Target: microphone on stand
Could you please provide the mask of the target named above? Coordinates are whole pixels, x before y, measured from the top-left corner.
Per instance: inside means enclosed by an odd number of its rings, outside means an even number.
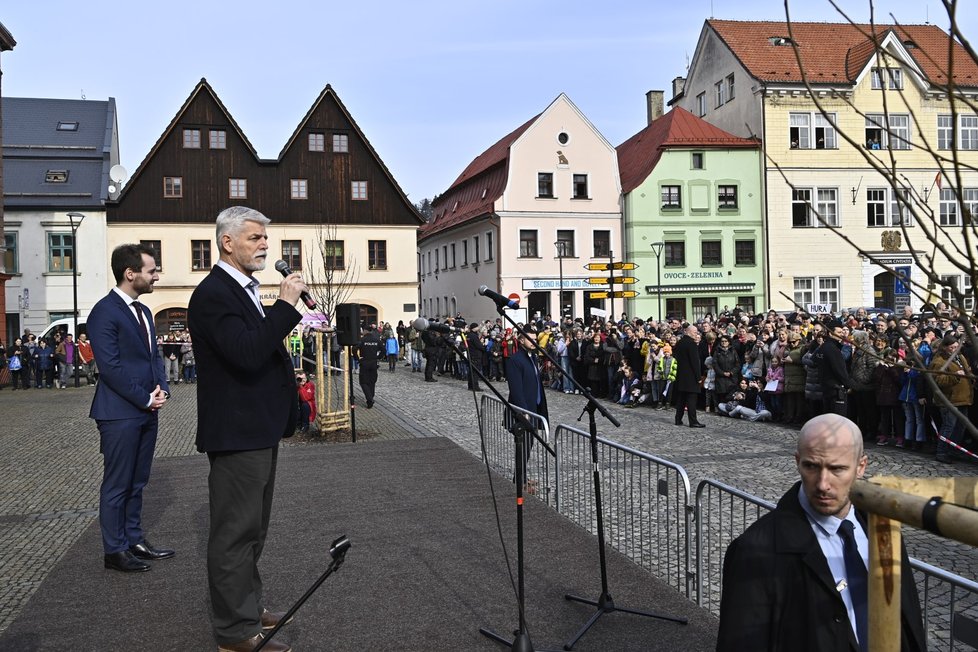
[[[502,295],[490,289],[485,285],[481,285],[478,290],[479,294],[493,300],[496,305],[501,308],[519,309],[519,302]]]
[[[287,263],[283,260],[279,260],[274,264],[274,268],[281,273],[283,277],[286,277],[293,273],[293,272]],[[311,310],[316,309],[317,305],[314,299],[309,294],[307,291],[302,291],[300,297],[304,304]]]
[[[412,326],[419,332],[427,330],[447,334],[461,332],[463,329],[436,322],[430,322],[421,316],[412,322]]]

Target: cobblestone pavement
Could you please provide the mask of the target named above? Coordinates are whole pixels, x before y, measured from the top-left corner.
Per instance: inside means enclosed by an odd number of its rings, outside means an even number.
[[[62,390],[0,390],[0,472],[3,478],[0,494],[0,632],[7,628],[47,574],[83,531],[96,519],[101,467],[97,429],[87,415],[94,389],[85,387]],[[769,500],[776,500],[797,477],[791,457],[797,432],[770,424],[756,424],[704,415],[707,429],[675,428],[670,412],[615,409],[614,413],[622,423],[620,430],[599,419],[599,432],[603,437],[684,465],[693,487],[703,478],[713,478]],[[365,410],[357,385],[356,423],[359,438],[393,439],[444,435],[475,455],[480,455],[475,401],[463,382],[444,377],[437,383],[424,383],[422,375],[400,365],[395,374],[380,370],[375,408]],[[170,401],[161,413],[157,458],[195,455],[196,387],[175,384]],[[972,579],[978,575],[978,554],[975,550],[907,529],[907,540],[912,556]],[[920,476],[973,475],[977,467],[970,464],[941,465],[922,455],[874,447],[870,452],[870,473]],[[576,422],[583,405],[581,397],[549,392],[551,423],[586,428],[586,422]],[[286,446],[311,445],[308,441],[288,441]]]

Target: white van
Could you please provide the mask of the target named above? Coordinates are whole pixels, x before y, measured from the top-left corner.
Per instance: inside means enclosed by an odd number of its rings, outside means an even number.
[[[46,339],[50,340],[54,335],[57,330],[61,330],[73,335],[76,339],[74,331],[74,318],[63,318],[53,322],[37,337],[40,339]],[[78,319],[78,325],[79,333],[86,333],[86,325],[87,317],[81,316]]]

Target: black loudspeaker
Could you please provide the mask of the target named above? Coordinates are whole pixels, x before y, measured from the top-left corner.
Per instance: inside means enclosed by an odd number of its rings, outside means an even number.
[[[359,326],[360,316],[360,305],[357,303],[345,303],[336,305],[336,318],[337,338],[340,346],[354,346],[359,344],[360,338],[360,330]]]

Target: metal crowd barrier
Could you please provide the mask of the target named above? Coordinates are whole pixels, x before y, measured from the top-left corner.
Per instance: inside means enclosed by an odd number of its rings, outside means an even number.
[[[719,616],[723,558],[728,544],[765,513],[775,508],[775,504],[714,480],[704,480],[698,484],[695,495],[694,520],[696,524],[695,545],[697,603]],[[931,649],[975,649],[978,645],[978,583],[911,557],[910,562],[920,595],[925,629]],[[965,648],[958,647],[957,643],[965,643]]]
[[[506,414],[507,409],[504,403],[493,395],[482,395],[480,415],[480,424],[485,440],[485,455],[490,467],[505,477],[513,477],[515,473],[515,445],[513,433],[509,431],[508,425],[513,419]],[[553,481],[555,465],[553,458],[546,449],[534,441],[530,449],[526,472],[527,476],[528,492],[549,505],[556,505],[556,488]],[[548,422],[540,415],[515,407],[516,411],[522,413],[545,441],[552,447],[553,443]],[[530,444],[529,437],[526,444]]]
[[[690,529],[690,513],[688,509],[690,486],[687,474],[680,465],[599,437],[597,445],[606,542],[689,597],[691,593],[688,533]],[[594,502],[593,470],[589,432],[560,424],[555,432],[558,512],[592,532],[596,531],[596,512]]]
[[[688,475],[680,465],[600,437],[596,438],[607,543],[712,613],[719,616],[723,558],[729,543],[765,513],[775,508],[775,504],[713,479],[699,482],[692,500]],[[541,416],[521,410],[550,442],[556,453],[553,458],[539,444],[531,449],[527,478],[537,481],[537,495],[559,513],[592,532],[597,531],[590,440],[588,432],[560,424],[551,439],[547,422]],[[926,632],[932,650],[978,649],[978,582],[912,558],[911,564],[920,594]],[[483,395],[480,419],[486,442],[486,456],[493,469],[510,478],[515,470],[513,435],[507,430],[504,404],[493,396]]]

